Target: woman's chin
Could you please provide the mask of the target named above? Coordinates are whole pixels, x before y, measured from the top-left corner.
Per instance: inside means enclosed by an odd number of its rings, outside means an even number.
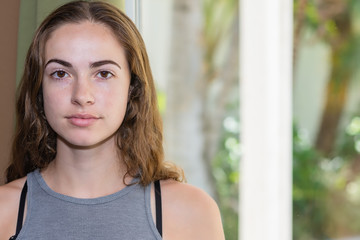
[[[98,139],[82,138],[76,137],[78,138],[69,139],[58,136],[58,143],[57,145],[59,148],[59,144],[63,144],[70,148],[75,149],[92,149],[98,147],[107,143],[108,142],[110,142],[113,137],[113,136],[103,139]]]

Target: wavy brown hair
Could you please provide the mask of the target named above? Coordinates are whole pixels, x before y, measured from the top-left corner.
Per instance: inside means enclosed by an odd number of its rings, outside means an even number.
[[[38,168],[43,169],[56,157],[56,141],[57,135],[48,124],[44,114],[42,90],[42,83],[44,67],[44,47],[51,34],[62,25],[72,23],[80,23],[86,21],[102,24],[111,29],[125,50],[127,59],[131,73],[129,96],[126,113],[123,121],[116,133],[116,143],[120,151],[119,159],[123,160],[127,167],[126,176],[138,177],[141,184],[146,185],[155,180],[162,179],[173,179],[183,181],[183,171],[172,164],[164,161],[164,155],[162,143],[162,123],[157,104],[157,98],[148,58],[142,37],[131,20],[123,13],[115,7],[109,4],[101,2],[74,1],[60,7],[50,14],[42,23],[37,30],[27,54],[23,76],[17,92],[17,101],[16,108],[17,120],[15,136],[13,141],[11,162],[6,174],[7,182],[17,179]]]

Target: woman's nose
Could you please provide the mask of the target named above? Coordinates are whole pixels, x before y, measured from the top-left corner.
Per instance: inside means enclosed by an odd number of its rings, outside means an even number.
[[[89,79],[79,78],[74,82],[72,95],[71,102],[74,104],[83,106],[95,104],[95,98],[92,86],[91,87],[91,82]]]

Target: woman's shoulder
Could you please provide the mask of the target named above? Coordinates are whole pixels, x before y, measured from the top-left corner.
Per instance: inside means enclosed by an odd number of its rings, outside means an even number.
[[[4,185],[0,186],[0,220],[1,219],[3,215],[2,213],[4,213],[9,210],[9,207],[14,205],[18,206],[22,189],[26,180],[26,176],[22,178],[18,179]]]
[[[26,176],[22,178],[18,179],[4,185],[0,186],[0,202],[4,204],[9,201],[14,200],[13,198],[20,198],[20,195],[23,187],[26,180]]]
[[[215,201],[206,193],[202,190],[189,184],[181,183],[171,180],[166,180],[161,182],[163,213],[163,219],[164,239],[224,239],[224,235],[221,220],[220,211]]]
[[[15,180],[7,184],[0,186],[0,229],[3,229],[0,232],[0,239],[6,239],[15,233],[17,218],[19,202],[22,189],[24,184],[26,180],[26,177],[19,179]]]

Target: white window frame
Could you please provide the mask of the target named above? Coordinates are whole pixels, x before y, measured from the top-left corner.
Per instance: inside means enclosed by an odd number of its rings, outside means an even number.
[[[141,32],[141,0],[125,0],[125,12],[130,19],[134,22],[140,32]]]
[[[241,83],[240,92],[241,133],[242,155],[240,167],[240,208],[239,239],[244,240],[288,240],[292,238],[292,34],[292,0],[240,0],[240,79]]]

